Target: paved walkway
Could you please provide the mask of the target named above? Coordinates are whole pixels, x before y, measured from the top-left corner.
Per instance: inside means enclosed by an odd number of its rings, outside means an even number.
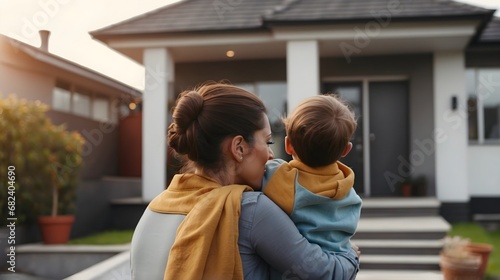
[[[0,272],[0,279],[5,280],[52,280],[54,279],[43,278],[26,274],[15,272],[16,273],[8,272]]]

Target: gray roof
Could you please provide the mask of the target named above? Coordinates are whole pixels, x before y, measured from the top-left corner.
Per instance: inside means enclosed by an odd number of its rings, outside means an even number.
[[[142,92],[122,82],[105,75],[94,70],[81,65],[41,49],[4,35],[0,34],[0,44],[5,44],[20,51],[24,54],[27,55],[40,62],[58,68],[67,73],[72,73],[81,77],[85,77],[118,90],[135,97],[142,97]]]
[[[92,32],[92,36],[101,40],[115,36],[184,33],[189,32],[209,32],[218,31],[222,32],[267,29],[269,25],[284,24],[327,23],[348,22],[362,22],[376,19],[378,14],[390,15],[390,21],[396,21],[442,19],[463,19],[472,18],[479,19],[486,23],[495,11],[458,2],[447,0],[185,0]],[[497,22],[492,24],[492,31],[485,32],[484,40],[499,40]]]
[[[301,0],[294,1],[282,10],[276,12],[266,19],[273,22],[288,21],[348,21],[374,19],[379,14],[389,15],[392,20],[397,19],[413,19],[417,18],[426,19],[434,17],[454,17],[475,16],[479,15],[490,14],[490,10],[453,1],[441,0],[359,0],[353,1],[347,0]]]
[[[498,17],[494,17],[488,24],[481,35],[479,39],[479,43],[500,43],[500,18]]]
[[[146,34],[152,34],[176,32],[180,32],[201,31],[255,29],[262,28],[263,24],[263,16],[283,1],[281,0],[192,0],[186,0],[160,8],[148,13],[102,29],[90,33],[98,38],[101,35]],[[233,7],[227,3],[234,3]]]

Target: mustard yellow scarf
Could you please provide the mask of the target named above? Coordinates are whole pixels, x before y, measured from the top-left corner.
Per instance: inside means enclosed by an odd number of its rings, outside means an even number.
[[[193,174],[175,175],[168,189],[163,192],[150,203],[148,207],[154,212],[165,213],[188,214],[177,230],[176,239],[171,249],[165,271],[164,280],[192,279],[243,279],[242,265],[238,247],[238,223],[240,214],[241,200],[243,191],[252,191],[250,187],[242,185],[232,185],[223,187],[215,181],[209,178]]]

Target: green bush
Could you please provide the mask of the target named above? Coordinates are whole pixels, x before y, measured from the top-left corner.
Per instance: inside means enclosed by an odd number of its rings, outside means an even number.
[[[8,203],[8,196],[15,196],[15,208],[13,217],[17,218],[18,223],[30,223],[35,221],[38,216],[45,215],[72,214],[74,210],[76,189],[79,179],[79,172],[82,161],[82,149],[84,141],[80,134],[76,132],[68,132],[63,125],[57,126],[52,124],[46,113],[48,107],[39,101],[31,102],[24,100],[20,100],[13,96],[0,99],[0,161],[0,218],[4,221],[11,215]],[[11,178],[15,187],[15,193],[9,192]],[[9,174],[9,170],[14,172]]]

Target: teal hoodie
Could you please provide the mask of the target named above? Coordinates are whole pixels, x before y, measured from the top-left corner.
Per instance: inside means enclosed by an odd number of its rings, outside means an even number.
[[[353,188],[354,180],[354,172],[348,167],[339,161],[327,166],[316,168],[312,168],[296,160],[288,162],[277,159],[268,161],[263,181],[263,192],[287,213],[294,222],[302,235],[312,243],[320,245],[325,251],[338,252],[348,252],[351,248],[350,239],[356,231],[361,211],[362,201]]]

